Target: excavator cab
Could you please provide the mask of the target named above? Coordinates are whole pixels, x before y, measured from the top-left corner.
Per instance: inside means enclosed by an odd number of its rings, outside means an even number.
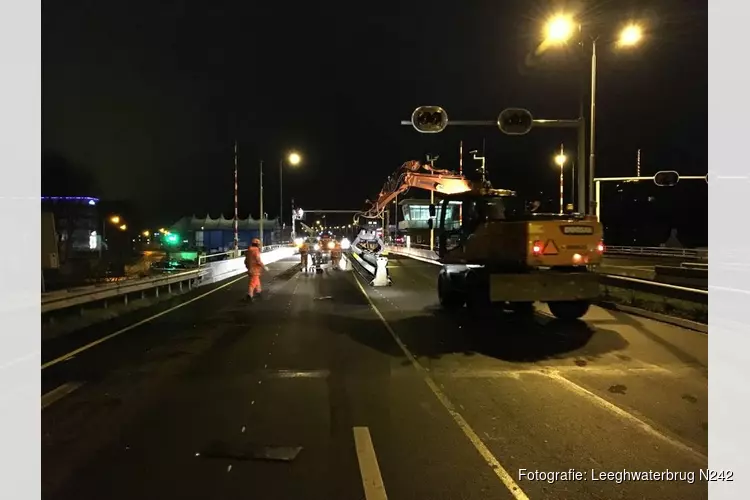
[[[486,193],[468,192],[445,196],[440,203],[440,211],[437,215],[437,207],[431,204],[431,217],[435,217],[438,222],[436,229],[438,233],[438,253],[441,258],[464,247],[467,242],[480,226],[495,221],[507,221],[518,220],[528,217],[528,211],[523,201],[512,194],[503,190],[492,190],[500,193]],[[432,214],[434,208],[435,215]]]

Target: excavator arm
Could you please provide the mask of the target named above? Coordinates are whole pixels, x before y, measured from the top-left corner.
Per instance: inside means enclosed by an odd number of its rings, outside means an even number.
[[[300,223],[303,229],[307,232],[309,236],[313,237],[316,235],[316,231],[307,225],[305,224],[300,221]]]
[[[451,171],[435,169],[428,165],[422,164],[418,161],[411,161],[405,163],[392,175],[387,180],[375,201],[368,200],[369,207],[359,215],[368,218],[379,218],[385,209],[396,197],[412,188],[416,188],[443,194],[452,194],[466,192],[475,188],[474,183],[466,178]]]

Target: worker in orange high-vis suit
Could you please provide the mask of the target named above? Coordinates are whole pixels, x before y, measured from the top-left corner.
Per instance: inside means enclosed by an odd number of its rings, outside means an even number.
[[[256,238],[252,240],[252,241],[246,255],[245,263],[249,276],[249,282],[247,298],[251,300],[255,299],[256,294],[259,298],[262,291],[261,281],[260,278],[263,271],[267,270],[261,259],[261,251],[260,240]]]
[[[302,271],[306,273],[308,272],[308,264],[309,246],[307,242],[308,241],[304,241],[300,247],[299,250],[301,261]]]

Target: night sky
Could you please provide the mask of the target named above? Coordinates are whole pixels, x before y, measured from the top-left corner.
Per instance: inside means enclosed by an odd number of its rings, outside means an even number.
[[[147,225],[169,224],[183,215],[232,215],[233,142],[240,142],[240,214],[258,216],[258,162],[265,160],[266,210],[272,218],[278,214],[278,159],[292,149],[303,155],[301,166],[284,168],[285,214],[293,196],[303,208],[362,208],[365,198],[376,195],[385,177],[406,161],[439,154],[438,168],[457,168],[459,140],[466,151],[484,146],[492,183],[524,193],[543,191],[555,197],[558,173],[551,159],[562,142],[573,155],[577,141],[573,131],[536,130],[524,137],[503,136],[497,129],[449,129],[441,135],[425,136],[399,124],[420,104],[441,104],[454,119],[494,119],[504,107],[527,107],[538,118],[577,118],[580,84],[589,75],[572,50],[558,50],[528,64],[526,56],[540,40],[544,19],[565,5],[580,14],[589,32],[600,34],[597,115],[597,175],[608,176],[635,175],[636,151],[641,148],[643,176],[671,168],[689,176],[707,172],[707,3],[690,0],[556,3],[521,1],[416,1],[383,3],[337,2],[101,2],[69,0],[43,3],[43,145],[47,155],[56,155],[83,172],[80,183],[81,194],[131,202]],[[676,224],[705,234],[708,192],[704,184],[660,192],[657,197],[679,216]],[[629,18],[646,22],[646,43],[627,53],[614,51],[605,41]],[[467,170],[473,163],[466,154],[464,165]]]

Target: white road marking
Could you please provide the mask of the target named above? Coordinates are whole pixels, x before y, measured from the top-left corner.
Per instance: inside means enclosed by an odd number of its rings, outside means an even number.
[[[42,410],[70,394],[82,386],[82,383],[72,382],[68,382],[48,392],[41,397],[41,408]]]
[[[686,453],[691,455],[699,461],[705,463],[709,460],[706,455],[686,444],[658,430],[650,424],[616,405],[557,373],[545,373],[545,375],[559,382],[580,395],[585,397],[598,406],[611,412],[624,420],[628,421],[638,427],[648,434],[661,440]]]
[[[654,266],[635,265],[633,266],[606,264],[602,264],[601,267],[604,268],[611,268],[628,269],[639,270],[650,271],[654,271]]]
[[[695,372],[695,368],[681,366],[665,367],[647,364],[636,366],[622,367],[609,365],[601,366],[541,366],[537,368],[519,369],[489,368],[467,369],[463,368],[455,369],[446,368],[428,370],[435,377],[495,379],[500,378],[519,378],[525,375],[573,374],[594,375],[608,375],[612,374],[623,375],[647,375],[682,376],[691,374]]]
[[[369,296],[360,281],[355,275],[355,280],[360,290],[366,298],[370,306],[412,365],[422,376],[424,381],[439,401],[449,413],[457,425],[466,436],[481,456],[511,493],[516,500],[528,500],[528,498],[511,476],[487,447],[461,414],[457,411],[452,403],[440,389],[437,384],[431,377],[425,368],[421,365],[395,332]]]
[[[387,500],[387,496],[375,452],[370,433],[368,427],[354,427],[353,430],[355,445],[365,497],[366,500]]]
[[[144,324],[190,304],[215,292],[231,285],[241,280],[246,278],[246,274],[242,276],[191,299],[186,301],[171,308],[156,314],[123,328],[113,333],[85,345],[46,363],[41,366],[42,370],[55,365],[91,348]]]

